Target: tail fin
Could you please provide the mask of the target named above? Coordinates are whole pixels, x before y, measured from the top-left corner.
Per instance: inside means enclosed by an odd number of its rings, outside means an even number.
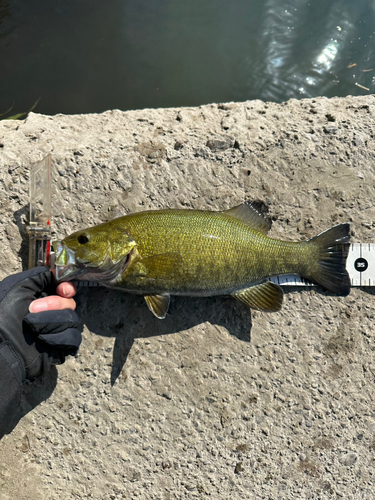
[[[325,288],[339,295],[344,296],[348,295],[350,291],[350,280],[349,275],[346,269],[346,261],[349,248],[350,226],[347,222],[333,227],[327,230],[308,241],[316,247],[318,254],[318,260],[311,273],[311,279]]]

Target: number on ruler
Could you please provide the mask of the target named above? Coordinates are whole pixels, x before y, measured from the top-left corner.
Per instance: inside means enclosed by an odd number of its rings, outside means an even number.
[[[355,260],[354,265],[355,269],[359,272],[363,272],[367,270],[368,266],[368,264],[367,260],[361,257],[360,257]]]

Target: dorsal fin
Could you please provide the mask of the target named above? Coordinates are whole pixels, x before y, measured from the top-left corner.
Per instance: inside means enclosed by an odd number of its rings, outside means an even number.
[[[223,212],[240,220],[249,226],[258,231],[266,235],[271,227],[272,222],[270,218],[265,215],[265,205],[261,202],[255,201],[251,203],[246,202],[238,206],[225,211]]]

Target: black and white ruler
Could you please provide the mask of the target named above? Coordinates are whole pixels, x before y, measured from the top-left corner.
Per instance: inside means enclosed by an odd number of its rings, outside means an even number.
[[[375,286],[375,243],[352,243],[349,250],[346,267],[349,274],[352,286],[370,287]],[[307,281],[296,275],[285,275],[270,278],[270,281],[280,285],[291,286],[316,286],[312,283]]]

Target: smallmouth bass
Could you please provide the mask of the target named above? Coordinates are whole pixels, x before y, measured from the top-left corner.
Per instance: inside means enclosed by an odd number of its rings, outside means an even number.
[[[56,277],[60,282],[75,279],[94,281],[108,287],[143,295],[150,310],[159,318],[166,318],[171,295],[201,296],[230,295],[252,308],[270,312],[280,310],[284,294],[281,287],[269,281],[268,277],[285,274],[297,274],[341,296],[349,295],[350,289],[350,279],[345,267],[349,246],[349,223],[340,224],[308,240],[300,242],[281,241],[267,236],[272,222],[260,213],[258,203],[243,204],[228,210],[218,212],[198,210],[178,209],[147,211],[127,215],[90,228],[78,231],[63,239],[52,243],[56,256]]]

